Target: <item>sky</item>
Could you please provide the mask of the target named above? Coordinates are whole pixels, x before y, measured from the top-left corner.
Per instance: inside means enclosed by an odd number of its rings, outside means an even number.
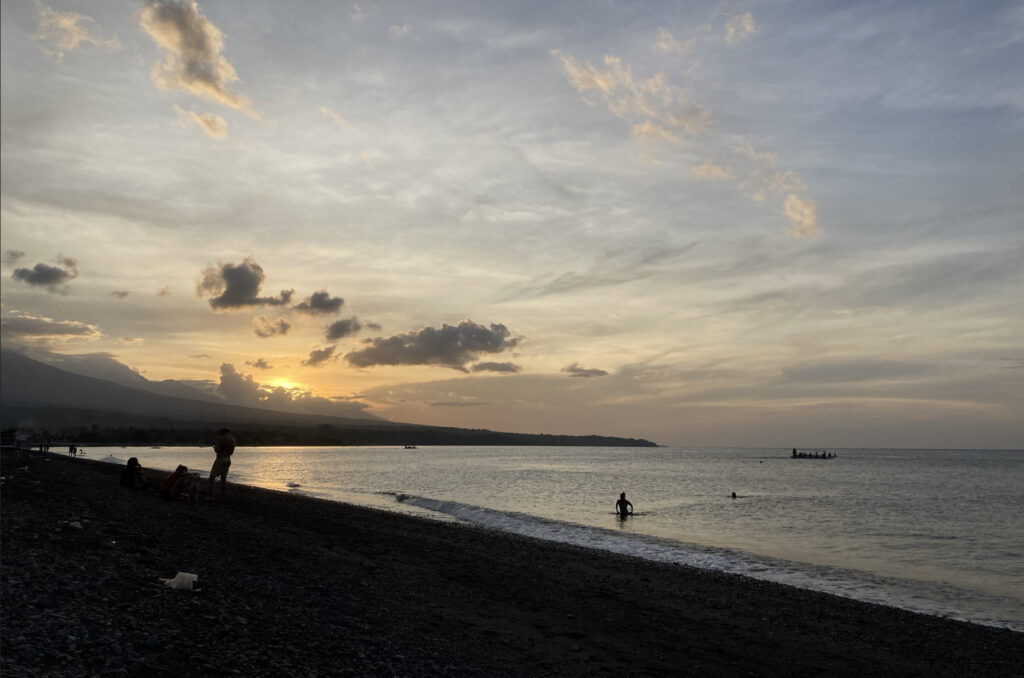
[[[1024,5],[1018,2],[336,2],[95,2],[14,0],[0,4],[0,234],[3,345],[41,356],[122,363],[150,380],[179,379],[240,404],[307,403],[339,414],[364,412],[396,421],[524,432],[636,436],[673,446],[1024,448]]]

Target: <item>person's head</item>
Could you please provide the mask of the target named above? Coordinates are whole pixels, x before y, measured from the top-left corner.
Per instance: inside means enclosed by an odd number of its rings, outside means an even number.
[[[622,492],[620,495],[620,499],[626,500],[625,499],[626,497],[625,492]]]
[[[141,465],[136,457],[131,457],[127,462],[127,466],[131,467],[135,467]]]
[[[224,427],[223,427],[219,429],[218,434],[220,435],[224,435],[229,433],[230,432],[228,428]]]
[[[183,465],[178,465],[177,469],[176,470],[181,473],[184,473],[188,471],[187,467]]]

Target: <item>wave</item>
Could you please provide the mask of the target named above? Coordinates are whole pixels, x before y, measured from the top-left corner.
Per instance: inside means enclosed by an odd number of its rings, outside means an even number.
[[[377,493],[392,496],[400,503],[467,522],[514,534],[641,558],[646,560],[735,574],[762,580],[942,617],[1024,631],[1024,623],[994,618],[989,614],[957,610],[957,602],[963,603],[962,593],[952,586],[906,579],[887,578],[861,571],[793,562],[716,547],[683,543],[651,536],[565,522],[517,512],[501,511],[463,503],[392,492]]]

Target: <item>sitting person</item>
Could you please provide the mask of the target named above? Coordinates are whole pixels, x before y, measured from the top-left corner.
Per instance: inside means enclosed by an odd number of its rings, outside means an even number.
[[[188,472],[188,467],[180,465],[161,483],[160,490],[161,496],[168,501],[183,500],[194,502],[198,501],[199,480],[196,474]]]
[[[122,487],[133,489],[147,489],[148,485],[141,465],[136,457],[131,457],[122,471],[119,482]]]

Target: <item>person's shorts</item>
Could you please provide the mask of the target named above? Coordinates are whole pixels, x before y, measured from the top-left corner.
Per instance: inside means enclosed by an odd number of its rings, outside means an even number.
[[[231,464],[231,457],[218,457],[215,461],[211,469],[210,478],[213,478],[222,475],[226,475]]]

